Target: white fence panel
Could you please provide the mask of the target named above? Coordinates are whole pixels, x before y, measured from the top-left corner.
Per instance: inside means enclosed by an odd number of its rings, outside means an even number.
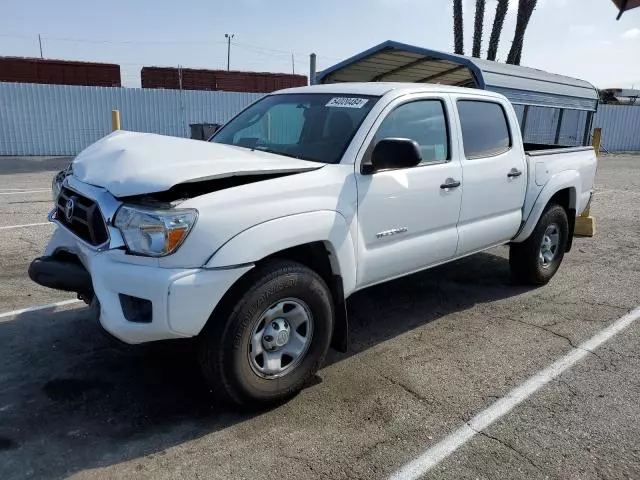
[[[164,90],[8,83],[0,83],[0,155],[74,155],[111,131],[111,110],[120,109],[122,128],[131,131],[149,132],[184,137],[189,136],[189,123],[223,123],[244,107],[263,95],[255,93]],[[640,106],[600,105],[594,119],[594,127],[602,127],[604,147],[609,151],[640,151]],[[559,109],[530,107],[527,121],[525,141],[554,144]],[[586,119],[586,112],[565,111],[559,143],[569,145],[582,144],[582,127]],[[279,138],[288,136],[283,125],[274,124],[271,128],[272,134]],[[515,105],[518,118],[522,122],[523,106]]]
[[[263,94],[249,93],[189,91],[71,86],[10,83],[0,83],[0,155],[74,155],[111,131],[111,110],[118,109],[121,113],[121,124],[123,129],[185,137],[189,136],[189,123],[222,123],[250,103],[260,98]]]
[[[600,105],[594,119],[594,128],[599,127],[603,129],[602,137],[603,147],[608,151],[640,151],[640,106],[608,105]]]

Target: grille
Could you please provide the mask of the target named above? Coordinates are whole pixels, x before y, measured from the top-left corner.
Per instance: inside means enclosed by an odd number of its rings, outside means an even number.
[[[57,199],[56,217],[57,221],[63,225],[80,238],[91,245],[98,246],[104,244],[108,239],[107,227],[97,204],[92,200],[76,193],[64,187]],[[73,207],[70,218],[67,218],[67,204],[70,199],[73,200]]]

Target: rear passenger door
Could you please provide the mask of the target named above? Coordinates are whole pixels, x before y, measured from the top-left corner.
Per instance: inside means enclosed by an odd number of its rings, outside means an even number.
[[[461,95],[454,96],[459,126],[462,157],[463,183],[463,198],[458,228],[459,240],[456,256],[463,255],[509,241],[519,229],[522,218],[521,210],[524,202],[526,186],[526,170],[525,157],[519,135],[509,127],[518,125],[512,108],[507,108],[501,99]]]

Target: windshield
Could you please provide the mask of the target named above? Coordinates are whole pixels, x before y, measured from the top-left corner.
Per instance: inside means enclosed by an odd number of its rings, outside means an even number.
[[[212,137],[211,142],[232,145],[279,154],[296,158],[326,163],[338,163],[351,140],[364,119],[379,98],[365,95],[312,94],[278,94],[265,97],[249,107],[228,123]]]

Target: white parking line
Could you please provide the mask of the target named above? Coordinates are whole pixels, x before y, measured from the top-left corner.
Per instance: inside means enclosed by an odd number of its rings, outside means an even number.
[[[37,190],[16,191],[4,192],[0,192],[0,195],[17,195],[21,194],[38,193],[49,192],[52,190],[48,189],[39,189]]]
[[[25,313],[31,312],[48,309],[56,308],[62,306],[73,304],[80,302],[82,300],[74,299],[67,300],[61,301],[46,305],[31,307],[21,309],[7,312],[4,313],[0,313],[0,319],[3,318],[19,315]]]
[[[41,188],[33,187],[29,188],[26,187],[22,188],[0,188],[1,191],[25,191],[31,189],[45,190],[45,188]]]
[[[42,223],[38,223],[24,224],[18,225],[0,226],[0,230],[4,230],[20,228],[38,226],[49,225],[53,225],[53,223],[49,222],[44,222]]]
[[[508,413],[519,404],[528,398],[549,382],[573,366],[591,352],[629,326],[640,317],[640,307],[617,320],[577,347],[548,367],[534,375],[487,408],[479,413],[448,436],[426,450],[416,458],[395,472],[389,479],[395,480],[418,479],[424,475],[483,430]]]

